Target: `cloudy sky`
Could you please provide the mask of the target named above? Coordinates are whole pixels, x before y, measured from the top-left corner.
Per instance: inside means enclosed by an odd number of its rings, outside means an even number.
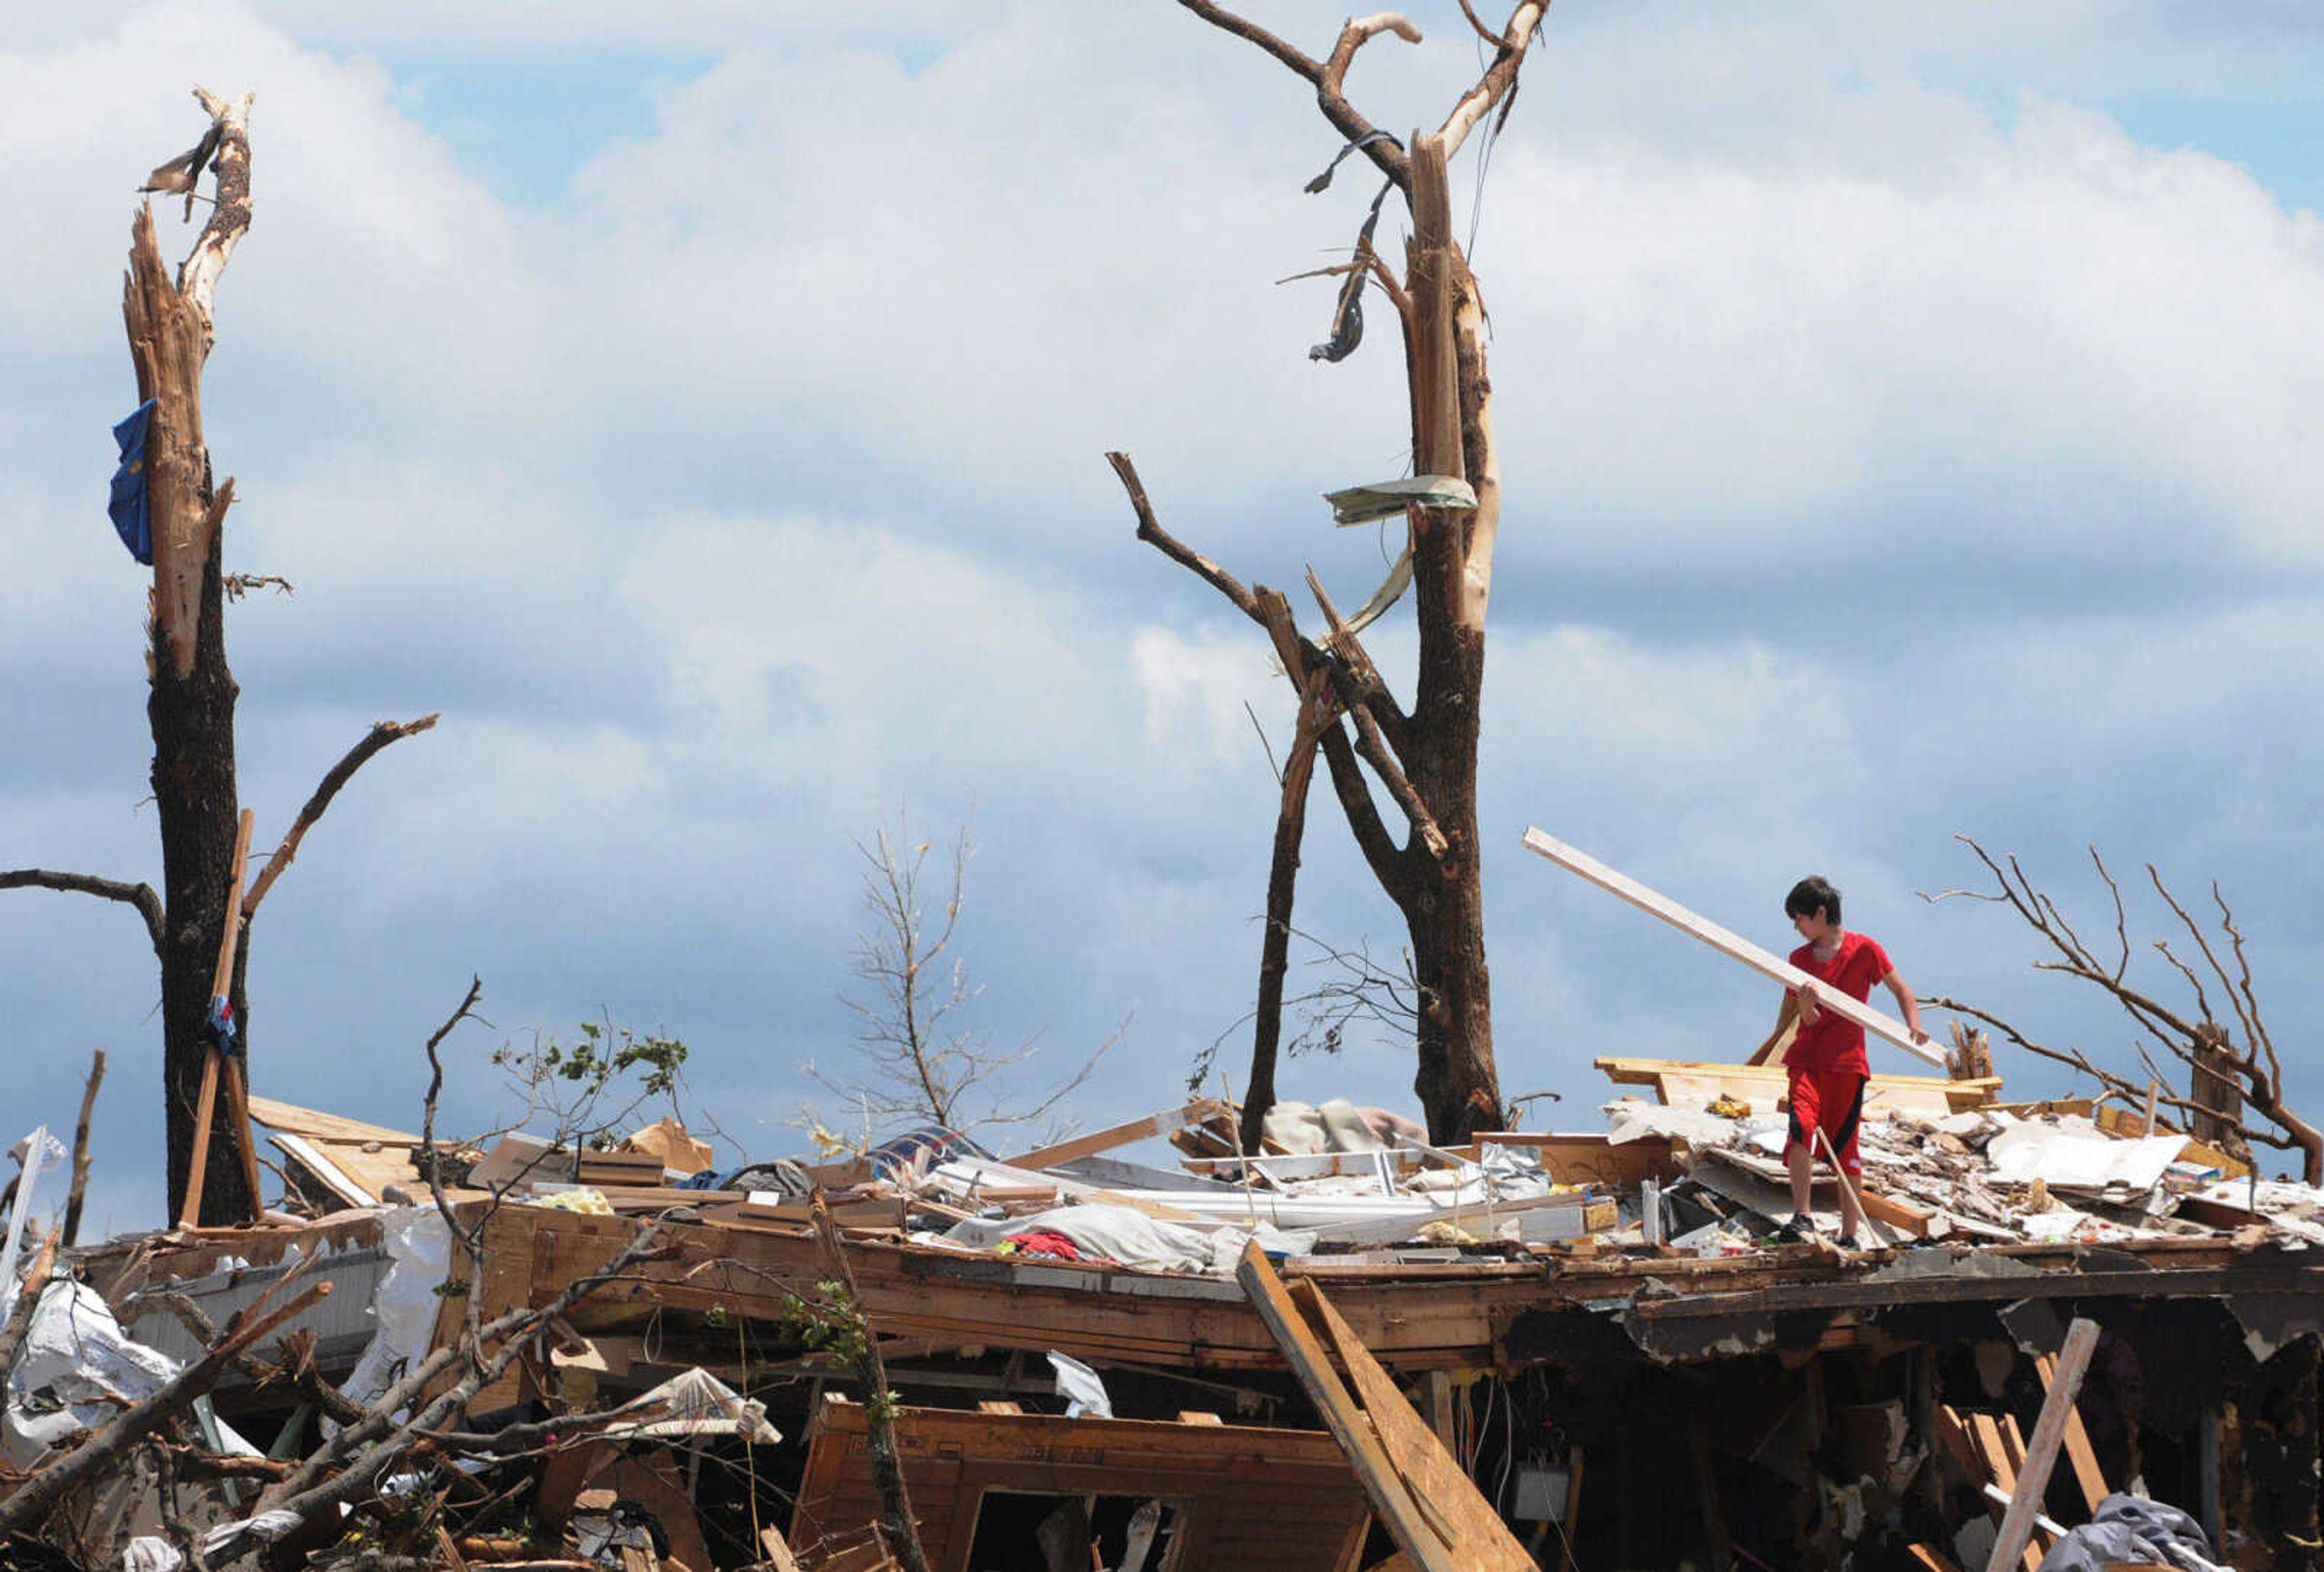
[[[1276,282],[1346,247],[1375,187],[1351,164],[1326,195],[1300,192],[1337,146],[1299,81],[1163,0],[666,0],[662,5],[36,4],[0,38],[0,189],[18,235],[0,315],[0,861],[159,881],[140,631],[145,582],[104,517],[112,424],[135,402],[117,304],[134,184],[202,129],[188,88],[254,89],[255,225],[222,283],[205,410],[217,467],[238,480],[226,563],[296,585],[230,610],[243,789],[263,849],[369,722],[442,710],[440,727],[376,759],[336,805],[256,922],[250,968],[256,1091],[410,1128],[426,1080],[419,1044],[480,973],[491,1023],[456,1037],[453,1124],[493,1114],[492,1049],[597,1017],[685,1039],[695,1099],[752,1155],[795,1151],[805,1060],[846,1076],[859,866],[850,843],[900,809],[939,845],[973,812],[977,850],[958,942],[996,1043],[1038,1040],[1028,1087],[1130,1022],[1077,1110],[1093,1125],[1176,1102],[1190,1059],[1249,1008],[1276,792],[1246,702],[1281,746],[1290,709],[1256,629],[1133,536],[1103,450],[1132,451],[1167,524],[1245,578],[1293,587],[1311,562],[1344,606],[1370,592],[1394,541],[1333,527],[1317,493],[1402,472],[1401,362],[1385,328],[1344,365],[1312,364],[1332,285]],[[1994,908],[1916,899],[1978,875],[1956,832],[2019,854],[2089,934],[2112,929],[2088,845],[2126,874],[2135,968],[2162,989],[2146,860],[2193,900],[2216,878],[2238,914],[2297,1097],[2324,1105],[2317,826],[2324,425],[2324,23],[2295,5],[1557,4],[1503,138],[1458,162],[1453,203],[1484,288],[1508,496],[1492,615],[1481,808],[1503,1089],[1565,1094],[1542,1123],[1595,1127],[1594,1055],[1739,1056],[1773,1017],[1767,985],[1520,850],[1534,823],[1774,947],[1789,883],[1825,871],[1921,991],[1961,995],[2135,1073],[2131,1024],[2110,1003],[2031,970],[2032,937]],[[86,897],[0,893],[0,970],[14,1125],[69,1127],[90,1049],[108,1050],[95,1222],[142,1226],[161,1214],[157,976],[134,916]],[[1383,126],[1434,125],[1479,60],[1451,0],[1420,0],[1425,45],[1373,44],[1351,90]],[[1301,888],[1302,926],[1392,958],[1402,935],[1318,791]],[[1408,1057],[1366,1042],[1286,1067],[1286,1095],[1410,1103]],[[1307,0],[1251,0],[1250,13],[1320,54],[1342,13]],[[1397,683],[1413,647],[1406,611],[1371,641]],[[2004,1054],[2015,1087],[2063,1090],[2063,1073]]]

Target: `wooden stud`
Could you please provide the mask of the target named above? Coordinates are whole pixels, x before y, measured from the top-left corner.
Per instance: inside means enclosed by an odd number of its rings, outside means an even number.
[[[1349,1461],[1375,1512],[1419,1572],[1462,1572],[1463,1563],[1452,1551],[1439,1514],[1425,1513],[1374,1431],[1255,1241],[1247,1245],[1237,1272],[1238,1280]]]
[[[195,1227],[199,1222],[202,1193],[206,1180],[212,1119],[219,1077],[220,1052],[214,1047],[207,1050],[197,1096],[193,1138],[185,1193],[178,1222],[180,1228]],[[229,877],[225,929],[214,974],[212,997],[230,994],[241,921],[240,895],[254,817],[254,809],[244,809],[239,818]],[[250,1175],[257,1172],[245,1102],[237,1125]],[[251,1200],[254,1208],[258,1199],[253,1177]]]
[[[2025,1454],[2025,1469],[2017,1481],[1987,1567],[1987,1572],[2002,1572],[2029,1552],[2034,1518],[2054,1464],[2074,1402],[2100,1330],[2096,1322],[2079,1317],[2070,1324],[2059,1356],[2054,1377]]]
[[[2070,1413],[2064,1431],[2064,1447],[2089,1512],[2093,1514],[2109,1492],[2078,1409]],[[2034,1361],[2046,1394],[2056,1383],[2056,1355],[2043,1355]]]

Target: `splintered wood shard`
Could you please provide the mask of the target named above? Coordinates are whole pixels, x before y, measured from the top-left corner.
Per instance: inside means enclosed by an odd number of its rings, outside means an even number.
[[[1917,1042],[1903,1023],[1822,984],[1769,951],[1700,916],[1643,884],[1532,827],[1523,837],[1526,848],[1792,989],[1813,985],[1818,1003],[1932,1065],[1943,1067],[1944,1056],[1934,1045]]]

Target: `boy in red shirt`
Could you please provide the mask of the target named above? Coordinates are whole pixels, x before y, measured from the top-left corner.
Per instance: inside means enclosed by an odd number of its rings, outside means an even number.
[[[1778,1231],[1777,1238],[1794,1242],[1813,1236],[1809,1197],[1820,1129],[1839,1165],[1844,1231],[1839,1242],[1842,1248],[1858,1249],[1866,1224],[1857,1188],[1861,1174],[1858,1132],[1868,1068],[1864,1028],[1820,1005],[1814,986],[1786,994],[1778,1024],[1796,1011],[1800,1026],[1784,1059],[1789,1079],[1790,1124],[1785,1151],[1794,1213]],[[1823,985],[1863,1003],[1876,982],[1888,988],[1915,1040],[1924,1041],[1916,999],[1877,940],[1840,927],[1840,892],[1825,879],[1812,876],[1798,883],[1787,895],[1784,908],[1804,943],[1788,957],[1792,965]]]

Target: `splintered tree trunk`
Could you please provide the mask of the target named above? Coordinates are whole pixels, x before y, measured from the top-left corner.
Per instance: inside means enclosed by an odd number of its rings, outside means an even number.
[[[1400,144],[1357,110],[1344,91],[1349,65],[1367,42],[1389,35],[1419,44],[1420,32],[1392,12],[1346,21],[1329,56],[1318,60],[1214,0],[1179,0],[1205,22],[1258,46],[1314,87],[1319,109],[1345,143],[1341,157],[1359,152],[1408,199],[1414,225],[1401,285],[1371,247],[1377,200],[1347,264],[1332,346],[1315,353],[1337,360],[1356,345],[1354,305],[1372,275],[1397,309],[1406,361],[1414,475],[1466,480],[1474,505],[1410,507],[1410,576],[1420,647],[1411,711],[1404,712],[1357,637],[1397,595],[1403,566],[1352,623],[1342,620],[1312,572],[1308,579],[1330,630],[1311,645],[1265,599],[1162,528],[1126,453],[1109,454],[1139,517],[1139,536],[1206,581],[1270,633],[1307,713],[1304,667],[1327,668],[1335,710],[1318,737],[1341,807],[1369,868],[1406,920],[1417,989],[1416,1088],[1434,1142],[1449,1144],[1503,1124],[1491,1033],[1476,796],[1486,618],[1501,500],[1480,298],[1452,230],[1447,161],[1497,107],[1505,114],[1548,0],[1517,0],[1500,32],[1490,32],[1465,0],[1462,11],[1493,52],[1437,131]],[[1300,827],[1287,796],[1278,820],[1251,1088],[1255,1106],[1271,1096],[1283,958]],[[1400,844],[1385,821],[1374,785],[1383,788],[1409,827]]]
[[[167,920],[157,946],[161,972],[170,1216],[180,1215],[194,1139],[197,1094],[208,1052],[202,1031],[226,923],[229,880],[237,816],[234,717],[238,689],[227,665],[224,638],[220,523],[232,498],[232,482],[214,485],[202,427],[199,383],[211,340],[207,292],[224,260],[205,255],[222,219],[239,217],[223,249],[247,222],[247,148],[236,124],[221,155],[217,215],[185,270],[188,289],[171,278],[158,251],[150,208],[134,218],[124,309],[141,400],[155,401],[146,448],[155,578],[152,604],[149,717],[154,744],[152,781],[162,847]],[[215,1111],[200,1216],[209,1221],[254,1216],[239,1147],[244,1133]],[[242,1019],[241,961],[238,957],[231,996]]]
[[[1432,811],[1446,849],[1433,856],[1416,836],[1405,853],[1412,869],[1399,900],[1411,941],[1419,999],[1416,1087],[1434,1142],[1456,1143],[1503,1124],[1491,1033],[1489,977],[1485,951],[1476,783],[1485,646],[1484,620],[1499,491],[1475,286],[1451,232],[1444,147],[1441,137],[1415,135],[1412,166],[1415,232],[1408,258],[1413,310],[1409,353],[1416,472],[1465,477],[1480,497],[1475,510],[1413,510],[1413,575],[1420,645],[1406,764],[1412,785]]]

